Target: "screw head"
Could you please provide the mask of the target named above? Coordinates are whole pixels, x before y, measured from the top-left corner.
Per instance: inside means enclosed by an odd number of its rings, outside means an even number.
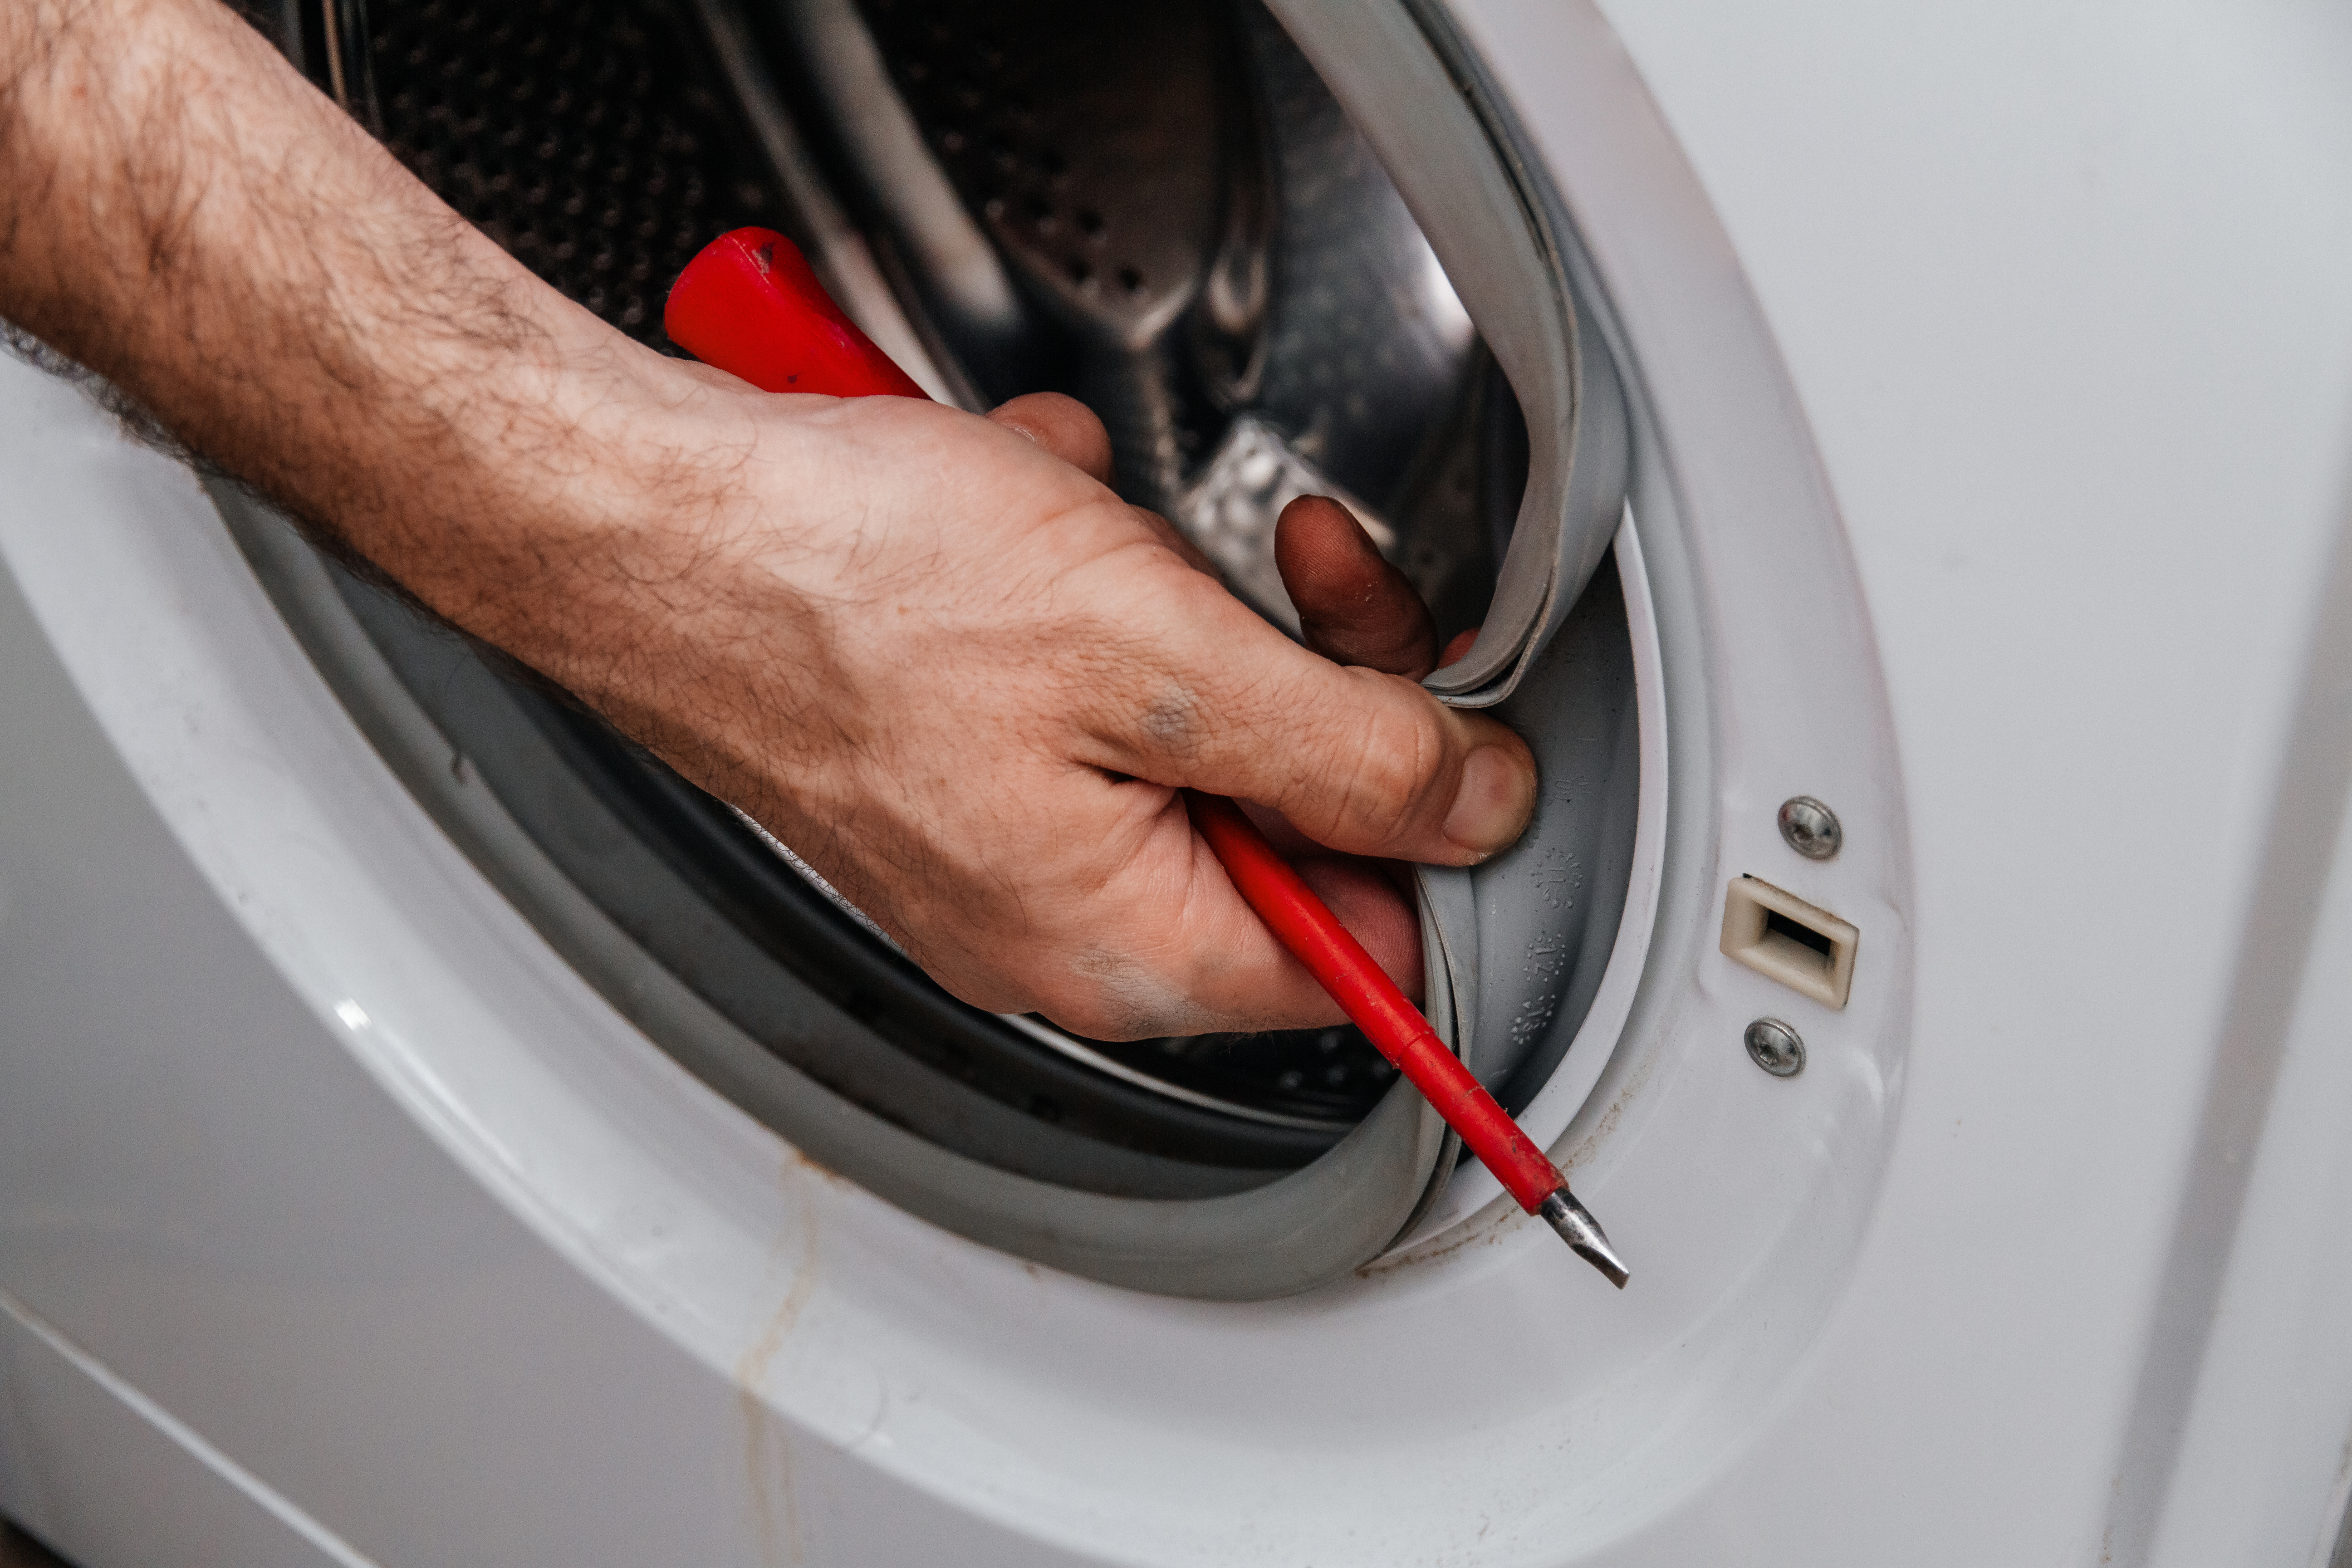
[[[1843,829],[1836,816],[1823,803],[1813,797],[1800,795],[1783,803],[1778,812],[1778,826],[1788,846],[1809,859],[1824,860],[1834,857],[1843,846]]]
[[[1784,1021],[1763,1016],[1751,1022],[1744,1032],[1744,1044],[1752,1059],[1765,1071],[1778,1077],[1793,1077],[1801,1071],[1805,1064],[1805,1048],[1800,1035]]]

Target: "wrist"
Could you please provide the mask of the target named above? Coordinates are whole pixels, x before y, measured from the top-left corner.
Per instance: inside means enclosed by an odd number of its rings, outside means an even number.
[[[431,465],[429,483],[386,487],[404,498],[362,548],[437,613],[530,665],[659,750],[663,743],[652,709],[674,705],[688,682],[721,678],[730,649],[795,647],[811,633],[807,585],[796,580],[814,542],[808,519],[825,510],[813,490],[826,438],[745,389],[711,384],[694,368],[643,348],[582,314],[584,332],[557,335],[485,364],[462,416],[447,419],[439,441],[389,441],[373,458],[388,473],[419,460]],[[802,482],[780,488],[764,478],[780,468]]]

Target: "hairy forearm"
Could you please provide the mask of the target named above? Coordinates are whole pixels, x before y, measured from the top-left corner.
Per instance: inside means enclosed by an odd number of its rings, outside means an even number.
[[[562,663],[536,612],[552,593],[577,598],[584,533],[635,525],[653,510],[637,489],[649,475],[678,479],[667,454],[614,450],[647,441],[648,355],[559,297],[437,200],[215,0],[19,0],[0,14],[0,313],[122,387],[190,446],[337,535],[446,616],[531,658]]]
[[[920,399],[771,397],[638,347],[540,283],[425,190],[215,0],[0,0],[0,313],[111,380],[194,447],[336,535],[444,616],[557,679],[692,779],[780,833],[963,996],[999,1012],[1044,1008],[1083,1029],[1136,1035],[1331,1018],[1328,1002],[1272,942],[1191,833],[1176,788],[1193,786],[1275,806],[1327,846],[1355,853],[1465,864],[1516,837],[1535,795],[1526,748],[1491,720],[1444,709],[1402,674],[1341,668],[1287,641],[1187,562],[1160,524],[1117,500],[1099,426],[1074,405],[1024,398],[986,421]],[[1360,874],[1369,939],[1400,974],[1416,963],[1412,913],[1376,873]],[[1339,570],[1333,593],[1294,580],[1299,604],[1363,600],[1385,578]]]

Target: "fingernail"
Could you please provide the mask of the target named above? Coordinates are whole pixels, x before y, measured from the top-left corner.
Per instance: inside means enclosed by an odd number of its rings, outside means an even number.
[[[1532,814],[1536,781],[1516,754],[1499,746],[1484,746],[1473,751],[1465,760],[1456,795],[1442,829],[1447,839],[1483,859],[1517,839]]]

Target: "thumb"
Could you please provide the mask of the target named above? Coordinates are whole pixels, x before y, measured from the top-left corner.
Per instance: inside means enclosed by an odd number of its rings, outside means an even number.
[[[1181,679],[1155,679],[1097,710],[1097,733],[1112,746],[1111,769],[1161,784],[1192,787],[1271,806],[1313,839],[1346,853],[1445,865],[1475,864],[1511,844],[1523,832],[1537,803],[1537,772],[1532,755],[1519,736],[1487,714],[1448,708],[1412,680],[1364,668],[1343,668],[1295,645],[1203,581],[1231,611],[1203,600],[1181,619],[1192,646],[1178,656]]]
[[[1340,670],[1358,689],[1266,748],[1236,752],[1227,763],[1238,795],[1273,805],[1312,837],[1344,852],[1442,865],[1476,865],[1517,840],[1530,821],[1538,798],[1538,772],[1532,753],[1522,738],[1491,716],[1447,708],[1414,682],[1369,670]]]

